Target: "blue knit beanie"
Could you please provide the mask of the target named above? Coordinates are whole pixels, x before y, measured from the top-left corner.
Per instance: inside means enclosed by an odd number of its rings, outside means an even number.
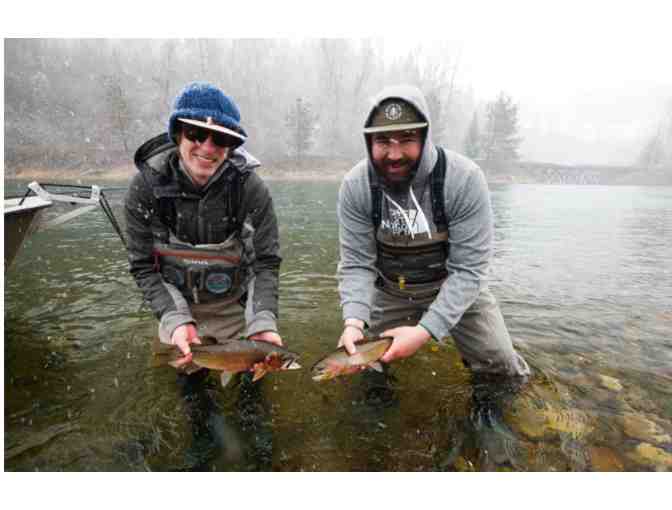
[[[247,138],[245,130],[240,125],[240,113],[235,103],[218,88],[208,83],[202,82],[193,82],[186,85],[180,93],[176,96],[168,124],[168,132],[172,140],[177,144],[178,124],[178,118],[183,118],[197,120],[205,122],[209,117],[215,123],[230,129]]]

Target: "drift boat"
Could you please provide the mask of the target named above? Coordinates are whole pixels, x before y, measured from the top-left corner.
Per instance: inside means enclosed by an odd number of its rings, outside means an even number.
[[[38,218],[44,209],[52,206],[52,202],[37,196],[31,196],[24,199],[18,198],[10,198],[4,200],[4,240],[5,246],[4,256],[5,272],[9,268],[24,240],[35,228]]]
[[[6,273],[18,253],[25,239],[32,233],[39,229],[43,229],[61,224],[96,208],[100,205],[125,245],[125,240],[108,203],[100,187],[94,185],[88,186],[81,186],[61,184],[45,184],[41,185],[36,182],[31,182],[26,193],[23,197],[12,197],[4,199],[4,240],[5,244],[4,261],[4,269]],[[76,209],[45,222],[40,220],[44,210],[52,206],[55,202],[61,202],[81,206]],[[67,190],[67,194],[55,193],[47,191],[47,187],[57,188],[61,190]]]

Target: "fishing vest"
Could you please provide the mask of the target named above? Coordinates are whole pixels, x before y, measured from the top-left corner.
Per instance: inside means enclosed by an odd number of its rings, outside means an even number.
[[[446,218],[444,202],[444,187],[446,168],[446,158],[443,149],[437,147],[438,158],[430,176],[430,187],[432,211],[432,220],[436,229],[431,238],[426,234],[406,235],[394,235],[379,228],[382,220],[382,211],[384,198],[383,191],[374,174],[373,168],[369,165],[369,175],[372,203],[372,213],[377,251],[376,267],[378,271],[376,286],[383,291],[396,296],[421,298],[435,296],[448,274],[445,265],[449,254],[448,233],[448,223]]]
[[[198,304],[241,295],[243,286],[246,282],[245,243],[243,239],[243,218],[239,216],[241,191],[246,175],[233,167],[222,178],[215,199],[183,191],[170,177],[153,174],[151,183],[158,210],[158,221],[152,221],[154,269],[161,274],[165,281],[174,285],[189,302]],[[208,242],[197,244],[195,237]]]

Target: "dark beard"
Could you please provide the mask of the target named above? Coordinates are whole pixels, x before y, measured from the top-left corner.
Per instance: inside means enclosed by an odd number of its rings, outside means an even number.
[[[395,191],[400,191],[408,188],[410,182],[413,178],[417,172],[418,162],[415,165],[411,167],[409,172],[407,176],[403,179],[398,181],[392,181],[387,179],[384,169],[379,167],[375,164],[373,165],[375,169],[377,174],[381,180],[390,190]],[[407,159],[401,161],[404,165],[408,163]],[[388,163],[383,161],[383,167],[385,167]]]

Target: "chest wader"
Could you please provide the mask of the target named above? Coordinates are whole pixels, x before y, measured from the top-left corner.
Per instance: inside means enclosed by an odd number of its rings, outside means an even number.
[[[431,173],[431,199],[433,222],[437,229],[430,240],[428,234],[412,235],[394,235],[384,232],[379,228],[382,220],[383,192],[373,174],[373,170],[369,168],[372,202],[372,215],[376,240],[378,276],[375,287],[389,294],[399,297],[422,299],[436,296],[447,275],[445,264],[449,254],[448,235],[448,226],[446,218],[444,200],[444,185],[446,169],[446,158],[442,149],[437,147],[438,157],[435,166]]]
[[[178,242],[173,236],[167,244],[155,243],[153,251],[155,262],[155,269],[161,273],[165,281],[174,285],[184,296],[188,301],[196,304],[205,303],[232,296],[241,288],[243,278],[241,266],[243,246],[239,239],[233,237],[221,244],[186,245]]]
[[[170,283],[178,289],[188,302],[197,304],[208,303],[225,298],[240,297],[246,279],[243,264],[245,247],[241,237],[243,218],[238,217],[240,189],[243,178],[237,171],[225,179],[226,214],[230,221],[227,237],[223,242],[204,244],[191,244],[178,239],[174,233],[178,219],[175,203],[177,199],[186,199],[201,200],[201,196],[185,194],[173,183],[163,186],[154,186],[154,193],[157,200],[162,229],[154,232],[153,254],[155,271],[160,272],[166,282]]]

